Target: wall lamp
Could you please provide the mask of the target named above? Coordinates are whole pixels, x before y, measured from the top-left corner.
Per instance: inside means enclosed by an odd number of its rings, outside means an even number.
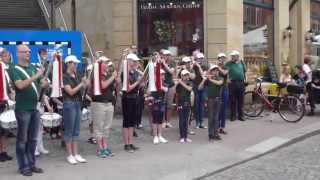
[[[283,34],[283,39],[291,38],[292,34],[292,27],[290,26],[288,26],[285,30]]]
[[[315,33],[314,33],[312,29],[311,29],[307,31],[305,35],[305,41],[308,43],[312,43],[313,42]]]

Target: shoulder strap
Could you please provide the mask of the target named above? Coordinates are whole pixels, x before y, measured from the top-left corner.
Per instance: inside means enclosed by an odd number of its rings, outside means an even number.
[[[245,82],[246,80],[247,82],[246,71],[246,65],[244,64],[244,60],[241,60],[242,67],[244,75]]]
[[[21,72],[23,75],[24,73],[24,76],[28,79],[30,79],[30,77],[28,73],[22,68],[21,67],[16,65],[15,68]],[[39,96],[38,91],[34,82],[31,83],[31,84],[37,96],[38,98]]]

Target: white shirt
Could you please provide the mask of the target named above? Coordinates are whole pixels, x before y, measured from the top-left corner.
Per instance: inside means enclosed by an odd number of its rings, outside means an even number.
[[[303,64],[303,67],[302,67],[305,73],[307,74],[308,78],[307,82],[310,82],[312,78],[312,71],[309,65],[307,64]]]

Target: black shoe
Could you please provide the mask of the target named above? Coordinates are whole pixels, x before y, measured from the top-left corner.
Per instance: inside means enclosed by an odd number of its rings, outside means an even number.
[[[245,119],[241,117],[240,119],[239,117],[239,121],[245,121]]]
[[[29,169],[25,169],[27,170],[20,170],[20,174],[24,176],[32,176],[33,174],[31,170]]]
[[[137,135],[136,131],[134,131],[133,134],[134,137],[138,137],[138,133]]]
[[[65,148],[66,146],[66,145],[65,141],[62,140],[60,145],[61,145],[62,148]]]
[[[209,142],[213,142],[214,140],[213,136],[211,135],[209,135]]]
[[[10,131],[7,135],[8,138],[13,138],[17,136],[13,133],[11,132]]]
[[[10,156],[5,152],[1,153],[1,154],[5,159],[9,161],[13,159],[11,156]]]
[[[230,121],[235,121],[235,118],[230,118]]]
[[[97,141],[94,137],[90,137],[88,140],[88,143],[92,144],[96,144],[97,142]]]
[[[40,168],[36,167],[32,167],[31,170],[33,173],[43,173],[44,171]]]
[[[314,116],[314,111],[312,110],[306,115],[309,116]]]
[[[133,150],[135,151],[141,149],[139,147],[135,146],[132,144],[130,144],[129,147]]]
[[[134,151],[135,150],[131,149],[129,145],[124,145],[124,149],[126,152],[133,153]]]
[[[2,152],[0,155],[0,162],[5,162],[7,159]]]
[[[216,134],[218,135],[214,135],[213,138],[215,140],[221,140],[223,139],[219,136],[221,135]]]

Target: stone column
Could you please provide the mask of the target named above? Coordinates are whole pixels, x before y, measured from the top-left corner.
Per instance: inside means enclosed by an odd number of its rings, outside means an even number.
[[[135,35],[134,34],[134,24],[136,13],[134,9],[135,6],[136,8],[136,0],[113,0],[112,11],[113,26],[113,30],[112,37],[113,35],[112,50],[112,57],[116,59],[119,59],[122,53],[121,53],[123,49],[137,42],[133,39],[137,36]]]
[[[286,29],[289,25],[289,0],[275,0],[274,3],[274,28],[275,26],[274,33],[274,61],[278,74],[280,74],[281,66],[282,63],[288,60],[289,54],[289,38],[284,39],[283,35]]]
[[[292,66],[303,63],[303,59],[305,55],[309,53],[309,44],[306,43],[305,39],[307,31],[310,30],[310,2],[309,0],[305,0],[303,1],[298,1],[292,9],[291,8],[290,15],[290,23],[293,29],[293,34],[291,39],[290,40],[290,65]]]
[[[206,39],[205,44],[205,48],[207,56],[210,60],[215,60],[218,53],[223,52],[227,54],[234,49],[239,50],[242,55],[243,49],[243,0],[205,0],[205,7],[204,11],[205,23],[204,22]]]

